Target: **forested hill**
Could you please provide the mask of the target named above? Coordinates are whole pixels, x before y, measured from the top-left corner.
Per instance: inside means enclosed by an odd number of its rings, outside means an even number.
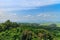
[[[55,39],[59,40],[60,36],[60,27],[56,27],[58,26],[55,24],[43,25],[35,23],[22,23],[12,22],[9,20],[5,21],[7,22],[1,23],[0,24],[0,40],[41,40],[41,39],[45,40],[49,39],[47,40],[55,40]]]

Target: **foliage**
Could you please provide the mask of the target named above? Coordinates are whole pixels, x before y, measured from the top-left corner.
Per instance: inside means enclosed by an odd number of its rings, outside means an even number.
[[[57,38],[60,38],[60,32],[60,28],[55,25],[57,24],[53,24],[46,26],[47,25],[42,25],[35,23],[22,23],[12,22],[9,20],[5,21],[7,22],[1,23],[0,24],[0,40],[43,40],[41,39],[46,40],[60,40]],[[59,35],[57,35],[58,33]]]

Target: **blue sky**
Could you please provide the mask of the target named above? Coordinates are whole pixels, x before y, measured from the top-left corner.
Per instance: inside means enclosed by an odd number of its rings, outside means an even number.
[[[56,22],[60,21],[60,0],[0,0],[0,22],[5,22],[3,21],[9,20],[17,22]]]

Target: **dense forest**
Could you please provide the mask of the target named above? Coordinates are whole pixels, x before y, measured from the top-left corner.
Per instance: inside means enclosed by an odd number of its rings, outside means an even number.
[[[0,24],[0,40],[60,40],[59,37],[60,39],[60,27],[56,27],[58,26],[55,24],[43,25],[36,23],[22,23],[12,22],[9,20],[5,21],[7,22],[1,23]]]

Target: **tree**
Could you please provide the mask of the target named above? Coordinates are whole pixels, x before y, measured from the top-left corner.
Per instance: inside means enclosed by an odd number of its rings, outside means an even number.
[[[12,27],[12,22],[9,20],[8,20],[3,24],[7,26],[6,29],[10,29],[8,28]]]
[[[22,39],[20,40],[32,40],[32,31],[25,30],[22,34]]]
[[[48,26],[53,27],[57,27],[57,25],[55,24],[51,24]]]

